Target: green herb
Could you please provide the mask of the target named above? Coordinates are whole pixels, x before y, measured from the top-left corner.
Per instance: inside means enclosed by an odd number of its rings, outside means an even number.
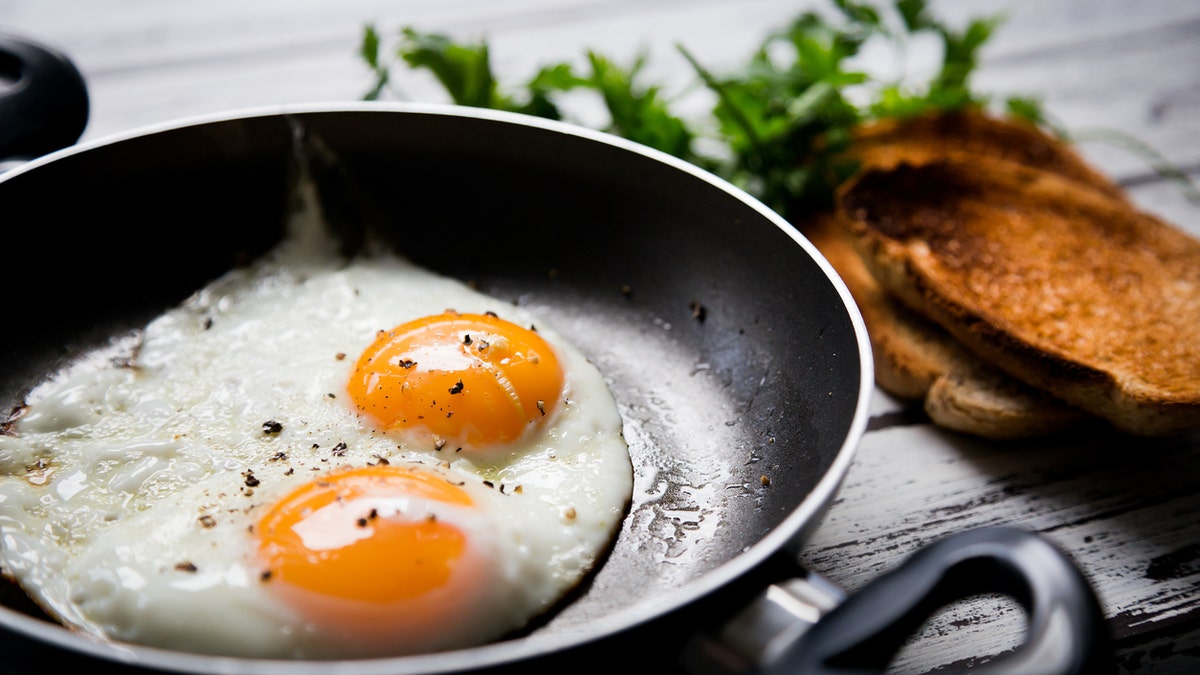
[[[544,67],[511,94],[501,91],[491,70],[488,44],[483,40],[473,43],[455,42],[445,35],[419,32],[411,27],[404,27],[395,54],[407,67],[426,70],[435,76],[455,104],[524,113],[555,120],[566,119],[555,98],[573,90],[582,90],[599,95],[610,116],[610,122],[601,129],[714,169],[715,165],[692,151],[694,133],[684,121],[673,114],[657,86],[644,86],[638,79],[646,57],[640,56],[627,68],[592,50],[586,53],[588,70],[580,74],[572,64],[558,63]],[[369,24],[365,29],[360,53],[375,75],[375,83],[363,97],[367,100],[377,100],[389,89],[390,71],[380,57],[381,41],[376,28]]]
[[[958,30],[931,16],[926,0],[897,0],[883,8],[850,0],[831,0],[827,12],[804,11],[781,30],[768,34],[742,67],[726,74],[711,71],[682,44],[676,47],[696,73],[697,81],[716,97],[709,118],[689,121],[674,113],[661,85],[643,83],[640,78],[646,59],[641,54],[626,66],[594,51],[587,51],[585,64],[551,63],[517,86],[501,87],[492,72],[487,41],[456,42],[444,35],[404,27],[393,52],[406,67],[430,71],[455,103],[525,113],[552,119],[568,119],[560,100],[569,91],[583,92],[598,96],[610,119],[598,128],[658,149],[708,169],[750,192],[779,212],[790,216],[829,205],[835,187],[856,169],[844,153],[857,127],[874,120],[997,105],[1008,115],[1028,120],[1062,136],[1048,121],[1038,100],[1022,96],[995,101],[973,90],[970,79],[977,66],[981,49],[1003,20],[1000,16],[974,19]],[[915,85],[902,72],[890,81],[856,69],[855,58],[867,43],[879,43],[891,52],[893,62],[904,63],[907,49],[916,38],[935,38],[942,56],[930,81]],[[374,25],[366,25],[360,52],[376,79],[364,98],[373,101],[391,92],[389,65],[381,58],[382,42]],[[698,151],[704,139],[716,152]]]
[[[431,72],[455,103],[532,114],[553,119],[565,119],[556,98],[574,89],[598,95],[610,117],[603,130],[640,142],[702,166],[744,188],[784,214],[827,205],[834,187],[856,168],[843,154],[856,127],[870,120],[987,105],[988,101],[970,89],[970,76],[977,64],[979,51],[1000,21],[996,18],[974,20],[959,32],[931,17],[925,0],[897,0],[887,11],[849,0],[831,0],[830,12],[804,11],[782,30],[767,35],[742,69],[726,74],[714,73],[681,44],[676,46],[693,68],[699,81],[717,98],[708,120],[688,121],[675,114],[661,87],[640,82],[644,55],[625,67],[597,52],[587,51],[585,69],[565,62],[545,66],[523,84],[502,92],[491,69],[487,42],[455,42],[446,36],[403,27],[395,53],[406,66]],[[923,89],[907,88],[899,82],[881,82],[849,64],[868,40],[882,41],[900,58],[909,41],[921,34],[937,36],[944,56],[935,76]],[[380,56],[381,40],[374,26],[367,25],[360,51],[375,75],[375,82],[364,98],[375,100],[387,90],[391,74]],[[1040,105],[1031,99],[1010,99],[1009,112],[1040,121]],[[697,150],[699,138],[710,138],[722,152],[703,154]]]

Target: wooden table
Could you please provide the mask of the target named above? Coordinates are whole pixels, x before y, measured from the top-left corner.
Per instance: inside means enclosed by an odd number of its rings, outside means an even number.
[[[93,108],[85,140],[192,115],[280,103],[358,100],[372,81],[356,52],[364,23],[373,21],[389,36],[404,24],[465,39],[488,38],[500,80],[526,78],[544,61],[579,59],[588,47],[627,62],[643,47],[651,57],[646,79],[677,85],[684,109],[703,114],[709,101],[688,89],[693,73],[673,45],[681,42],[713,69],[739,66],[767,31],[783,25],[809,3],[774,0],[525,0],[504,2],[391,0],[210,0],[188,3],[145,0],[0,0],[0,27],[59,46],[75,60],[89,83]],[[933,428],[920,413],[880,392],[873,401],[874,415],[840,495],[803,554],[806,563],[851,592],[932,540],[980,525],[1005,523],[1036,529],[1069,551],[1096,588],[1118,642],[1120,671],[1141,673],[1200,672],[1200,436],[1158,441],[1100,435],[1017,443],[986,442]],[[1117,129],[1145,142],[1193,177],[1200,178],[1200,4],[1192,0],[947,0],[934,3],[934,14],[952,21],[1004,12],[1008,18],[987,47],[975,82],[984,92],[1039,95],[1054,118],[1070,130]],[[1011,601],[987,597],[956,604],[936,616],[893,664],[897,673],[971,663],[1017,644],[1025,619]],[[1081,144],[1084,155],[1127,187],[1137,203],[1200,236],[1200,207],[1136,155],[1106,143]],[[399,72],[395,84],[412,101],[444,101],[442,90],[423,74]],[[580,106],[581,123],[596,111]]]

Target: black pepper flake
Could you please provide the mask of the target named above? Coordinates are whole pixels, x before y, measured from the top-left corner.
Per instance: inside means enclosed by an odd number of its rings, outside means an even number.
[[[464,384],[462,380],[458,379],[454,386],[448,390],[450,394],[458,394],[462,392],[464,388]]]
[[[484,312],[485,315],[490,317],[497,318],[498,318],[498,315],[493,311],[489,310]]]
[[[338,352],[335,356],[336,360],[340,361],[345,359],[347,355],[345,352]]]
[[[347,444],[343,442],[339,442],[331,449],[331,453],[335,456],[339,457],[344,456],[347,450]]]
[[[282,461],[287,459],[287,455],[286,452],[278,451],[270,458],[270,461]]]
[[[402,359],[396,364],[405,369],[410,369],[416,366],[416,361],[405,358],[407,359]]]
[[[463,343],[464,345],[468,345],[472,344],[472,339],[469,334],[464,334]]]
[[[255,487],[259,485],[260,481],[254,476],[253,472],[248,470],[242,474],[245,478],[245,485],[248,487]]]
[[[213,325],[213,321],[212,317],[207,317],[203,323],[203,330],[207,330],[211,329]]]
[[[273,420],[268,420],[262,424],[262,429],[263,433],[272,435],[280,433],[282,431],[283,427],[280,422]]]
[[[270,581],[273,576],[271,570],[265,570],[260,573],[260,581],[265,582]]]
[[[330,399],[336,399],[336,394],[331,392],[329,393],[327,393],[326,396]]]
[[[199,516],[198,521],[202,527],[206,528],[211,528],[216,526],[217,522],[215,518],[211,515],[206,515]]]
[[[700,322],[704,321],[706,317],[706,308],[701,304],[693,300],[689,305],[693,318]]]
[[[543,417],[546,415],[545,406],[545,402],[542,400],[538,400],[536,403],[537,408]]]
[[[193,563],[189,561],[184,561],[175,564],[174,567],[175,570],[183,572],[194,573],[198,571],[197,566]]]
[[[363,528],[367,527],[369,523],[368,519],[364,517],[357,519],[356,523],[358,527]]]
[[[487,340],[480,340],[478,344],[477,350],[480,352],[486,351],[489,348],[490,344]]]
[[[294,474],[294,469],[293,467],[289,467],[284,473],[285,476],[289,476]]]
[[[494,488],[495,487],[493,482],[491,481],[485,480],[484,482],[483,480],[483,485],[490,488]]]

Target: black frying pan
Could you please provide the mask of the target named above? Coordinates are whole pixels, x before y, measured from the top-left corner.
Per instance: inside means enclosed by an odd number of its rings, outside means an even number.
[[[14,672],[41,671],[48,664],[114,664],[172,672],[395,673],[521,670],[595,664],[718,671],[844,672],[847,667],[879,671],[923,619],[949,600],[983,592],[1008,592],[1031,612],[1026,644],[995,666],[1019,670],[1034,663],[1054,672],[1094,672],[1110,655],[1102,615],[1086,581],[1066,556],[1038,536],[1006,527],[969,532],[931,547],[850,599],[795,566],[795,557],[834,497],[865,427],[873,374],[866,333],[847,290],[818,252],[780,217],[734,187],[678,160],[613,137],[544,120],[463,108],[368,103],[249,111],[182,122],[53,151],[0,175],[5,262],[0,269],[9,318],[0,334],[0,406],[16,406],[33,382],[82,351],[146,321],[226,270],[266,250],[280,237],[297,147],[316,164],[326,206],[346,233],[377,225],[412,260],[534,310],[583,350],[608,378],[622,413],[636,471],[634,502],[610,558],[564,607],[522,634],[493,645],[426,656],[329,663],[268,662],[189,655],[85,639],[54,625],[10,587],[0,610],[0,625]],[[781,591],[825,613],[810,630],[775,598]],[[8,36],[0,45],[9,60],[29,43]],[[36,85],[38,71],[25,68],[14,79]],[[804,637],[771,641],[789,630]]]

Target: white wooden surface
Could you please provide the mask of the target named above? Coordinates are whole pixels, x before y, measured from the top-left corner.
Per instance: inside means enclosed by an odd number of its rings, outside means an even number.
[[[356,52],[364,22],[376,22],[386,33],[406,24],[467,39],[487,36],[501,81],[523,79],[545,60],[579,59],[591,47],[621,61],[646,48],[650,56],[647,80],[671,82],[686,109],[702,113],[709,100],[689,88],[692,72],[673,46],[681,42],[713,69],[740,65],[767,30],[782,26],[803,8],[820,3],[777,0],[339,0],[0,0],[0,30],[16,31],[60,47],[76,61],[89,83],[93,109],[85,140],[182,117],[277,103],[357,100],[371,81]],[[1007,523],[1040,530],[1070,552],[1098,590],[1119,647],[1120,671],[1143,673],[1200,672],[1200,436],[1161,442],[1099,435],[1021,443],[986,443],[938,430],[881,392],[874,400],[875,417],[837,501],[805,553],[806,562],[851,592],[917,548],[944,535],[984,524]],[[1037,95],[1068,130],[1116,129],[1143,140],[1200,181],[1200,2],[1185,0],[948,0],[934,3],[934,13],[952,21],[1003,12],[1008,18],[988,45],[975,83],[986,92]],[[1019,608],[1004,599],[984,598],[955,606],[938,615],[894,663],[895,672],[921,672],[985,657],[1016,644],[1024,624]],[[1200,236],[1200,207],[1153,173],[1142,159],[1107,144],[1089,142],[1080,146],[1086,157],[1127,186],[1139,204]],[[396,84],[409,100],[443,101],[442,90],[424,75],[399,72]],[[595,111],[580,104],[580,122],[595,123]]]

